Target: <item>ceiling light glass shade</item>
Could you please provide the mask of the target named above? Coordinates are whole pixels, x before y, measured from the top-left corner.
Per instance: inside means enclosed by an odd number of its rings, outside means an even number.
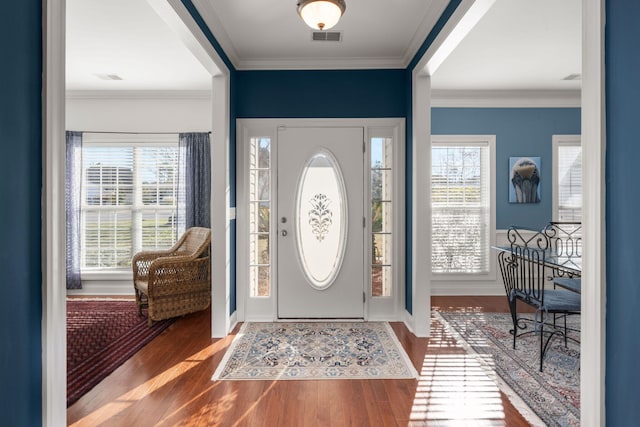
[[[346,9],[346,4],[344,0],[302,0],[298,2],[298,13],[308,26],[314,29],[321,30],[327,30],[336,25]]]

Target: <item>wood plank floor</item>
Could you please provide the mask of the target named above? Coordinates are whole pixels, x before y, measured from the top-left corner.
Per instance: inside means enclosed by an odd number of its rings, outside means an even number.
[[[509,402],[506,396],[481,384],[477,392],[460,393],[441,386],[443,379],[474,381],[474,376],[466,372],[465,351],[437,325],[433,326],[431,338],[417,338],[401,323],[393,323],[392,327],[421,376],[420,380],[227,381],[212,382],[211,378],[233,338],[210,339],[210,311],[204,311],[180,319],[67,410],[67,424],[75,426],[388,426],[529,426],[526,421]],[[432,297],[433,309],[461,309],[477,311],[508,311],[505,297]]]

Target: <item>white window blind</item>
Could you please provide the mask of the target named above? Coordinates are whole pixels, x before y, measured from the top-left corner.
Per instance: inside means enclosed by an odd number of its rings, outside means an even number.
[[[157,142],[135,142],[136,138],[121,137],[119,142],[97,143],[83,142],[82,199],[81,215],[82,257],[81,270],[109,270],[129,268],[132,257],[137,251],[170,247],[175,243],[178,233],[177,226],[178,184],[178,153],[177,134],[173,143]]]
[[[582,217],[581,213],[582,209],[582,168],[581,147],[579,142],[575,143],[568,143],[560,142],[557,147],[557,158],[556,162],[557,166],[557,221],[581,221]]]
[[[491,216],[492,212],[491,199],[490,146],[488,142],[440,142],[434,140],[432,146],[432,273],[472,274],[488,273],[490,269]]]

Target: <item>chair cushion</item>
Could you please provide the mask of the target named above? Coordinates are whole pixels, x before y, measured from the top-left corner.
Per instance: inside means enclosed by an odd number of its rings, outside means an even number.
[[[581,309],[581,295],[575,292],[566,290],[544,290],[544,306],[548,312],[579,312]]]
[[[581,278],[572,278],[557,277],[553,278],[554,285],[555,284],[573,292],[581,293]]]
[[[138,290],[146,295],[148,295],[148,281],[146,280],[136,280],[134,284],[135,286]]]

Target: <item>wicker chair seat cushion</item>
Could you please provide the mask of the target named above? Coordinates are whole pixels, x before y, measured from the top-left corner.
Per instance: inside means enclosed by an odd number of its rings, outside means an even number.
[[[143,280],[139,279],[134,282],[136,288],[140,291],[146,295],[148,295],[148,280]]]

